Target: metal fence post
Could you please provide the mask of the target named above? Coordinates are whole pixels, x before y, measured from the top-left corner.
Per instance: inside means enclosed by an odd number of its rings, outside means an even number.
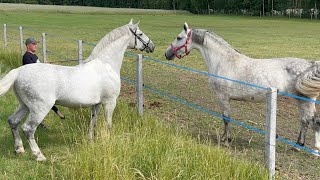
[[[138,54],[137,60],[136,80],[136,87],[137,101],[138,113],[139,115],[143,115],[143,87],[142,70],[142,54]]]
[[[5,23],[3,26],[4,40],[4,48],[7,48],[7,26]]]
[[[266,93],[267,99],[266,122],[265,131],[266,132],[265,137],[265,150],[266,148],[265,154],[266,166],[268,170],[269,174],[269,178],[270,180],[274,180],[275,178],[275,171],[276,151],[276,121],[277,101],[277,89],[275,88],[269,88],[267,94]]]
[[[82,64],[83,58],[83,48],[82,44],[83,44],[82,40],[78,40],[78,63],[81,64]]]
[[[24,48],[23,43],[24,45],[23,40],[23,30],[22,26],[19,27],[20,33],[20,47],[21,55],[25,54],[24,53],[24,49],[23,51]]]
[[[42,48],[43,62],[46,63],[47,61],[47,56],[46,51],[47,53],[46,48],[46,33],[42,33]]]

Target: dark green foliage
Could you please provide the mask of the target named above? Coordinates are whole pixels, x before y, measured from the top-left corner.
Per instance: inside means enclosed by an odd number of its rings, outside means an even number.
[[[153,9],[181,10],[187,10],[193,13],[198,14],[202,14],[223,13],[241,15],[272,15],[272,9],[275,15],[287,15],[286,12],[287,9],[304,9],[301,15],[296,13],[291,15],[292,16],[310,17],[310,9],[315,8],[319,9],[320,0],[0,0],[0,3],[15,3],[38,4],[68,5],[87,6],[105,7],[120,8],[130,8]]]

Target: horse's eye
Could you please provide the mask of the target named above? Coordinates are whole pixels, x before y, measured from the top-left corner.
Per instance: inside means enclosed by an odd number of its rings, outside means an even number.
[[[177,38],[177,40],[181,40],[182,39],[179,35]]]
[[[141,36],[144,34],[142,33],[136,35]]]

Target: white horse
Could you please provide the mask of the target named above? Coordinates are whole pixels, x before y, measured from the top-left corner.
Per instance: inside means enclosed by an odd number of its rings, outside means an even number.
[[[24,149],[23,144],[18,131],[18,126],[22,119],[29,113],[28,117],[22,126],[23,131],[26,136],[32,151],[38,161],[42,161],[46,160],[45,156],[41,152],[35,140],[34,135],[37,127],[48,113],[53,105],[56,104],[68,107],[92,107],[91,112],[91,121],[89,131],[89,135],[92,139],[94,128],[101,103],[104,108],[105,117],[107,128],[111,128],[112,120],[112,116],[120,90],[121,83],[120,80],[120,71],[125,52],[128,48],[132,49],[136,48],[148,52],[153,52],[155,47],[153,43],[143,32],[139,30],[138,24],[132,24],[132,19],[128,24],[113,30],[100,40],[85,63],[77,66],[71,67],[39,63],[24,66],[11,70],[4,78],[0,80],[0,95],[3,95],[12,87],[21,106],[8,119],[13,135],[15,141],[14,145],[16,153],[23,153]]]
[[[214,33],[201,29],[190,29],[186,22],[182,31],[167,49],[165,55],[168,60],[172,60],[176,57],[181,58],[189,53],[193,49],[199,50],[203,57],[207,66],[209,73],[254,84],[263,87],[276,87],[278,90],[304,96],[314,100],[318,97],[320,90],[320,63],[294,58],[253,59],[239,52],[232,47],[220,37]],[[213,77],[209,77],[209,83],[219,100],[219,103],[223,116],[229,118],[230,114],[230,100],[236,100],[257,102],[261,102],[265,101],[265,92],[260,89],[254,88],[237,83]],[[307,101],[298,100],[301,119],[301,128],[297,143],[302,146],[304,145],[306,132],[309,124],[311,124],[314,131],[316,151],[320,150],[320,118],[314,118],[315,110],[315,104]],[[231,140],[228,120],[224,120],[225,129],[221,140],[228,144]]]

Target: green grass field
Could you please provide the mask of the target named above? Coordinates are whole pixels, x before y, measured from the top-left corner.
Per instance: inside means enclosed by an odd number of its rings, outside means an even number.
[[[88,140],[87,136],[90,114],[87,109],[75,109],[61,108],[68,118],[62,121],[50,112],[45,121],[49,129],[38,129],[36,136],[41,148],[48,158],[47,162],[37,163],[31,153],[25,138],[23,138],[27,152],[23,155],[17,156],[13,151],[13,141],[10,137],[10,129],[5,119],[10,115],[17,105],[12,91],[1,98],[0,103],[1,112],[0,117],[3,121],[0,122],[1,135],[0,140],[0,154],[1,158],[0,179],[117,179],[212,179],[267,179],[267,174],[264,168],[258,163],[250,162],[244,158],[240,159],[231,156],[220,148],[213,145],[209,142],[205,143],[191,137],[185,130],[161,122],[148,112],[142,117],[138,117],[136,108],[131,107],[124,101],[120,99],[114,114],[114,127],[111,133],[106,133],[102,117],[99,121],[95,141]],[[8,71],[13,67],[18,67],[19,63],[13,63],[17,58],[21,58],[20,54],[5,52],[1,49],[0,54],[2,72]]]
[[[85,134],[89,116],[87,111],[78,111],[66,108],[62,110],[67,114],[66,122],[60,122],[57,117],[50,113],[46,120],[50,128],[49,132],[40,129],[38,133],[39,141],[45,154],[50,160],[44,164],[36,164],[28,151],[25,156],[17,157],[13,152],[11,133],[5,120],[16,107],[12,93],[1,98],[1,127],[2,131],[1,140],[1,154],[5,165],[1,171],[3,178],[9,178],[16,169],[24,169],[14,177],[47,177],[73,179],[77,177],[90,178],[96,173],[96,179],[108,177],[120,179],[143,178],[158,179],[190,179],[194,174],[196,179],[260,179],[264,177],[262,169],[248,171],[252,165],[244,167],[242,174],[237,170],[232,170],[231,175],[220,174],[215,172],[213,167],[218,167],[222,164],[212,165],[204,159],[215,160],[215,152],[209,153],[217,146],[235,158],[242,157],[261,166],[264,161],[264,145],[262,136],[245,129],[233,126],[234,139],[232,145],[228,148],[220,147],[218,140],[222,130],[222,122],[218,119],[171,101],[149,92],[145,92],[146,97],[145,106],[147,112],[158,117],[158,120],[143,120],[134,116],[133,110],[127,106],[135,103],[133,86],[123,83],[121,101],[115,114],[115,137],[101,134],[106,141],[99,141],[101,137],[94,143],[86,141]],[[33,36],[40,40],[41,32],[47,32],[48,56],[49,60],[54,61],[65,59],[76,59],[76,42],[63,38],[81,39],[86,42],[96,43],[108,32],[117,27],[124,25],[133,17],[135,21],[140,20],[140,28],[156,43],[156,52],[147,55],[157,59],[164,60],[163,54],[165,50],[180,31],[185,20],[193,28],[202,28],[215,32],[236,48],[248,56],[256,58],[287,57],[298,57],[310,59],[319,59],[320,36],[318,32],[320,25],[320,21],[314,21],[294,19],[223,16],[200,16],[187,14],[153,13],[140,14],[134,13],[75,13],[69,12],[57,13],[53,10],[49,13],[43,12],[11,11],[0,10],[0,24],[7,23],[10,42],[9,47],[10,51],[18,51],[18,26],[24,26],[24,37]],[[191,73],[150,62],[144,60],[144,80],[147,84],[218,112],[218,107],[207,85],[207,77],[197,76]],[[277,150],[277,166],[279,179],[316,179],[320,177],[318,168],[320,164],[311,155],[302,152],[298,153],[289,150],[290,146],[279,143]],[[279,133],[292,141],[296,140],[299,124],[295,105],[290,101],[281,101],[278,116]],[[263,129],[265,112],[264,105],[258,104],[236,102],[232,104],[234,118]],[[204,63],[199,53],[195,51],[188,57],[173,63],[202,70],[206,70]],[[134,78],[134,61],[130,58],[126,58],[122,73],[126,77]],[[6,57],[6,64],[16,61],[17,63],[1,66],[2,72],[10,66],[17,66],[21,59]],[[156,134],[148,134],[148,128],[160,127]],[[92,46],[84,45],[85,56],[90,53]],[[104,158],[98,160],[92,159],[91,151]],[[233,164],[234,159],[223,155],[227,160],[228,167]],[[312,147],[312,135],[308,134],[307,144]],[[130,112],[122,116],[122,108]],[[34,166],[33,170],[27,170],[25,166]],[[169,144],[162,143],[163,139],[170,140]],[[197,152],[204,153],[192,156],[187,155]],[[106,154],[101,154],[101,149],[105,149]],[[169,126],[176,130],[165,130]],[[0,48],[3,40],[0,35]],[[134,138],[135,134],[139,134],[139,138]],[[189,153],[189,147],[195,152]],[[15,168],[15,163],[22,165]],[[127,144],[132,145],[128,147],[122,147]],[[233,172],[240,176],[232,176]],[[136,151],[130,153],[130,148]],[[186,159],[185,163],[179,157]],[[122,157],[123,153],[129,156]],[[217,161],[222,163],[222,158]],[[197,148],[203,148],[208,150],[202,150]],[[146,144],[141,142],[151,142]]]

